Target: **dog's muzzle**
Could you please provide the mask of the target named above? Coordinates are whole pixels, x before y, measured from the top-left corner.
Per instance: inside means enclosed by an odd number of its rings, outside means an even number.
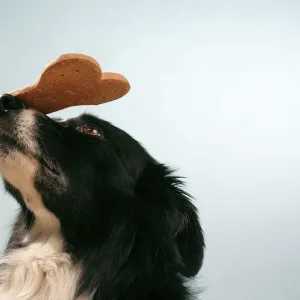
[[[0,98],[0,116],[4,115],[5,113],[9,111],[21,109],[26,108],[25,104],[23,103],[16,97],[12,95],[8,94],[3,94]]]

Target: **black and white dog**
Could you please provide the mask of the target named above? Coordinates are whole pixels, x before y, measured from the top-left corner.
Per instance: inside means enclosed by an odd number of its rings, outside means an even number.
[[[173,174],[169,168],[153,159],[141,145],[126,133],[107,122],[87,114],[65,121],[50,118],[36,110],[26,107],[15,97],[3,95],[0,102],[0,170],[7,190],[21,206],[4,255],[0,261],[0,300],[140,300],[183,300],[194,298],[186,284],[188,279],[195,276],[202,265],[204,249],[204,240],[196,209],[191,202],[191,198],[183,189],[181,180]]]

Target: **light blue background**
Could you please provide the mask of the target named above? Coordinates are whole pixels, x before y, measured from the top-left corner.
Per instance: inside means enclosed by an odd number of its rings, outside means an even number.
[[[237,1],[230,0],[198,1],[157,0],[147,1],[130,0],[124,1],[31,1],[1,0],[0,5],[0,93],[7,92],[33,82],[46,64],[62,53],[77,52],[92,55],[100,62],[104,70],[123,73],[131,81],[132,89],[124,99],[94,108],[72,108],[59,113],[63,117],[74,116],[87,109],[123,128],[144,144],[156,158],[179,169],[179,174],[188,177],[188,190],[196,197],[207,239],[206,260],[197,284],[207,288],[201,298],[205,300],[300,300],[300,245],[299,238],[300,216],[300,92],[299,88],[300,72],[300,1],[267,0]],[[1,191],[0,212],[0,243],[3,248],[16,205],[12,199]]]

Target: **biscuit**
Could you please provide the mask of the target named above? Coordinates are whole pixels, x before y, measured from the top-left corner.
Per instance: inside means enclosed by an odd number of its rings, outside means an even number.
[[[122,97],[128,93],[130,89],[130,85],[127,79],[120,74],[107,72],[102,72],[101,68],[97,61],[91,57],[81,54],[64,54],[46,67],[38,80],[31,85],[14,91],[10,93],[26,104],[35,108],[46,114],[61,110],[68,107],[82,105],[96,105],[115,100]]]

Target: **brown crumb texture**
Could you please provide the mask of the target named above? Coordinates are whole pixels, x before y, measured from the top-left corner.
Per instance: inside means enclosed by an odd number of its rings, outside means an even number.
[[[122,97],[128,93],[130,89],[130,85],[127,79],[121,74],[106,72],[102,72],[101,68],[97,61],[91,57],[81,54],[64,54],[46,67],[38,80],[30,86],[16,90],[11,93],[16,96],[25,103],[47,114],[72,106],[83,105],[96,105],[115,100]]]

